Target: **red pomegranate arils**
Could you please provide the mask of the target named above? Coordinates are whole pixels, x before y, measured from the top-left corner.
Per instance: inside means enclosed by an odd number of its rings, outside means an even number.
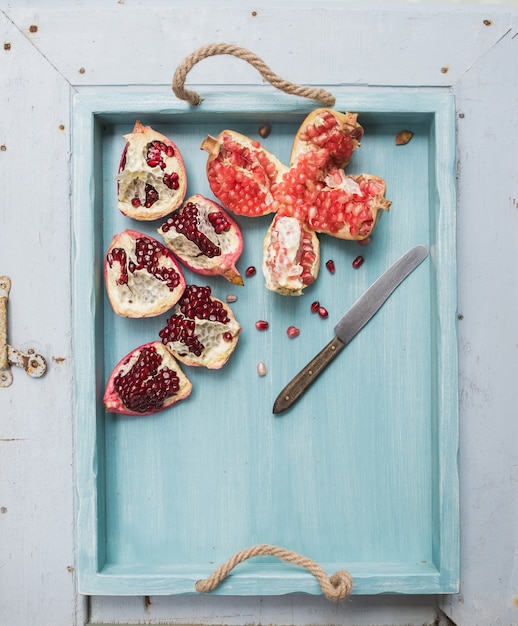
[[[245,274],[248,277],[254,276],[256,274],[256,270],[257,271],[255,266],[250,266],[246,269]]]
[[[269,324],[267,321],[263,320],[258,320],[255,324],[256,328],[260,331],[264,331],[268,329],[269,328]]]
[[[314,301],[311,305],[311,311],[312,313],[316,313],[319,311],[320,305],[319,301]]]
[[[354,269],[358,269],[363,263],[364,262],[364,258],[361,256],[357,256],[352,263],[352,265]]]
[[[335,265],[334,261],[330,259],[326,263],[326,267],[331,274],[334,274],[335,272]]]
[[[300,331],[297,327],[293,326],[289,326],[286,331],[289,338],[294,338],[300,335]]]
[[[320,306],[318,310],[318,312],[319,316],[323,318],[327,318],[329,314],[326,308],[322,306]]]

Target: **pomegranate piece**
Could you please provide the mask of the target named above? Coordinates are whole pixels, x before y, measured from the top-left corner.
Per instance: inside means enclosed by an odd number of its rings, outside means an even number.
[[[237,344],[241,328],[228,304],[214,297],[209,286],[187,285],[184,294],[173,309],[172,314],[167,321],[167,325],[159,332],[159,337],[178,360],[187,365],[194,366],[204,366],[210,369],[219,369],[228,361]]]
[[[126,143],[121,157],[117,179],[118,183],[118,208],[124,215],[139,220],[155,220],[163,217],[180,206],[185,196],[187,185],[187,180],[183,158],[178,148],[170,139],[137,121],[132,133],[125,135]]]
[[[260,377],[264,377],[267,373],[266,365],[262,362],[259,362],[257,366],[257,372]]]
[[[335,272],[335,264],[333,260],[328,260],[326,263],[326,267],[331,274],[334,274]]]
[[[299,336],[300,335],[300,331],[297,327],[293,326],[289,326],[286,331],[289,338],[294,338]]]
[[[364,259],[361,255],[359,256],[358,256],[353,260],[352,265],[354,269],[358,269],[364,263]]]
[[[297,296],[303,294],[303,289],[314,282],[318,275],[320,259],[319,248],[319,241],[314,232],[307,229],[299,219],[285,215],[277,214],[266,234],[263,247],[263,263],[262,267],[267,289],[285,295]]]
[[[263,320],[258,320],[255,324],[257,330],[262,331],[264,331],[268,329],[269,328],[269,324],[267,321]]]
[[[114,236],[105,256],[104,267],[105,285],[108,297],[114,311],[123,317],[138,318],[157,316],[171,309],[183,294],[185,287],[185,278],[172,253],[158,241],[142,233],[128,229]]]
[[[411,131],[407,130],[403,130],[397,134],[395,140],[395,144],[398,146],[402,145],[406,145],[413,137],[414,133]]]
[[[319,301],[314,301],[311,305],[311,312],[313,313],[317,313],[320,307],[320,305]]]
[[[255,266],[250,266],[246,269],[245,273],[246,277],[251,277],[255,275],[256,274],[256,270]]]
[[[326,308],[322,306],[319,306],[318,311],[318,315],[323,318],[327,318],[329,314]]]
[[[237,215],[256,217],[270,213],[274,210],[273,203],[275,188],[288,168],[284,165],[272,154],[263,148],[260,143],[234,131],[224,130],[216,138],[208,136],[200,146],[209,153],[207,164],[207,178],[212,191],[222,204]]]
[[[207,177],[212,191],[222,204],[237,214],[255,217],[274,212],[277,216],[294,218],[300,223],[299,229],[312,234],[311,245],[318,258],[318,241],[314,233],[322,233],[342,239],[361,241],[368,238],[376,224],[381,211],[388,211],[392,203],[385,199],[385,183],[381,178],[367,174],[346,176],[344,170],[363,136],[363,129],[357,122],[357,115],[324,108],[311,112],[302,123],[294,139],[289,167],[284,165],[258,142],[233,131],[225,130],[215,138],[208,136],[201,146],[209,153],[207,164]],[[304,278],[294,283],[291,278],[300,274],[300,259],[296,254],[283,261],[282,273],[275,270],[277,247],[287,249],[292,245],[291,240],[283,243],[282,236],[292,237],[292,228],[283,232],[269,232],[264,246],[263,267],[269,288],[284,295],[300,295],[304,286],[315,280],[319,259],[311,269],[303,268]]]
[[[311,153],[320,155],[320,160],[324,160],[326,169],[335,168],[344,168],[348,164],[355,149],[359,147],[364,132],[363,128],[357,121],[357,114],[347,112],[342,113],[329,109],[321,108],[315,110],[306,117],[300,127],[294,139],[290,161],[292,166],[301,159],[304,154]]]
[[[124,357],[115,367],[108,380],[104,395],[104,404],[108,412],[130,415],[150,415],[168,408],[179,401],[188,397],[192,389],[191,383],[182,371],[173,356],[161,342],[157,341],[140,346]]]
[[[243,285],[243,280],[235,265],[243,250],[243,238],[240,228],[234,219],[218,204],[200,195],[194,195],[187,199],[181,208],[175,211],[158,230],[166,245],[180,260],[184,264],[192,270],[202,275],[221,275],[232,283],[238,285]]]
[[[260,126],[258,130],[258,134],[263,138],[267,138],[270,134],[271,130],[271,126],[268,124],[264,124]]]

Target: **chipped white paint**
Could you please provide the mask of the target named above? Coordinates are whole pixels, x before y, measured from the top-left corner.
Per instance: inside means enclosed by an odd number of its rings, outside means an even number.
[[[139,0],[74,2],[34,0],[0,1],[0,230],[2,237],[0,272],[13,280],[9,303],[9,339],[21,350],[29,346],[48,357],[49,369],[41,380],[19,375],[9,389],[0,389],[0,623],[12,626],[84,625],[88,619],[86,600],[75,592],[73,431],[72,426],[73,380],[70,305],[70,106],[72,94],[132,85],[168,89],[176,65],[192,50],[213,40],[234,42],[252,49],[288,81],[323,85],[346,84],[368,91],[370,85],[442,88],[455,94],[458,114],[458,241],[461,444],[461,594],[441,598],[396,596],[354,597],[338,606],[318,597],[213,597],[91,598],[91,623],[241,623],[395,625],[432,623],[438,603],[458,626],[485,626],[518,623],[516,444],[516,361],[518,198],[515,155],[518,136],[516,77],[518,49],[518,19],[516,9],[501,7],[372,5],[343,2],[303,2],[218,3],[217,11],[193,0],[182,7],[158,0],[151,10]],[[261,84],[261,78],[240,60],[211,59],[194,68],[189,79],[194,84]],[[317,21],[327,45],[316,43],[312,27]]]

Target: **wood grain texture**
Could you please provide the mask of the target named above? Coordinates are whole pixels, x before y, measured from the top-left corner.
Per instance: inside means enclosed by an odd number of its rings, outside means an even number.
[[[350,171],[374,172],[385,178],[395,210],[383,219],[369,248],[360,249],[357,243],[322,237],[322,254],[335,258],[336,275],[323,271],[308,298],[286,298],[266,290],[259,274],[241,289],[234,310],[244,330],[235,354],[222,371],[188,371],[195,388],[189,401],[148,419],[129,419],[104,413],[100,400],[104,381],[124,353],[156,336],[166,317],[140,321],[117,318],[106,301],[100,272],[107,243],[128,223],[117,210],[113,178],[124,143],[122,138],[137,116],[173,138],[185,157],[190,193],[211,194],[204,176],[204,154],[198,149],[204,137],[229,127],[253,137],[266,115],[273,126],[268,148],[285,161],[308,105],[286,95],[259,88],[229,95],[208,89],[203,104],[192,113],[184,103],[169,105],[157,92],[132,98],[127,94],[77,95],[74,110],[74,294],[76,367],[89,366],[76,384],[80,511],[80,590],[89,593],[192,593],[194,581],[210,574],[210,563],[222,561],[244,546],[267,542],[305,553],[328,568],[352,568],[356,593],[453,591],[456,587],[457,533],[442,531],[443,516],[457,517],[457,476],[449,470],[456,455],[455,261],[453,100],[449,95],[363,94],[337,89],[338,107],[347,100],[365,125],[366,136]],[[284,419],[271,416],[272,402],[281,387],[331,338],[333,323],[310,313],[310,300],[317,299],[333,312],[334,323],[384,270],[417,242],[433,248],[433,256],[410,276],[347,351],[347,358],[334,363]],[[319,593],[318,584],[281,564],[273,566],[243,564],[243,573],[222,584],[214,594],[276,594],[297,591]],[[246,246],[240,265],[259,265],[268,219],[240,219]],[[415,138],[402,152],[394,139],[403,122],[412,126]],[[205,280],[222,300],[230,287],[220,278]],[[301,329],[301,338],[291,342],[284,330],[293,322]],[[270,374],[262,380],[254,373],[258,359],[266,362]],[[361,249],[367,261],[359,271],[350,264]],[[254,330],[257,318],[271,321],[267,334]],[[156,225],[138,224],[142,231],[153,235]],[[200,277],[186,272],[187,282],[200,283]]]

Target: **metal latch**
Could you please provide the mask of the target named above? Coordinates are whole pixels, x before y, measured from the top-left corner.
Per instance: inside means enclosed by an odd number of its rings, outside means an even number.
[[[5,276],[0,276],[0,387],[7,387],[12,384],[13,379],[10,367],[12,365],[22,367],[32,377],[40,377],[46,372],[47,364],[45,358],[37,353],[32,349],[28,349],[26,354],[13,348],[7,344],[7,306],[11,284],[11,280]]]

